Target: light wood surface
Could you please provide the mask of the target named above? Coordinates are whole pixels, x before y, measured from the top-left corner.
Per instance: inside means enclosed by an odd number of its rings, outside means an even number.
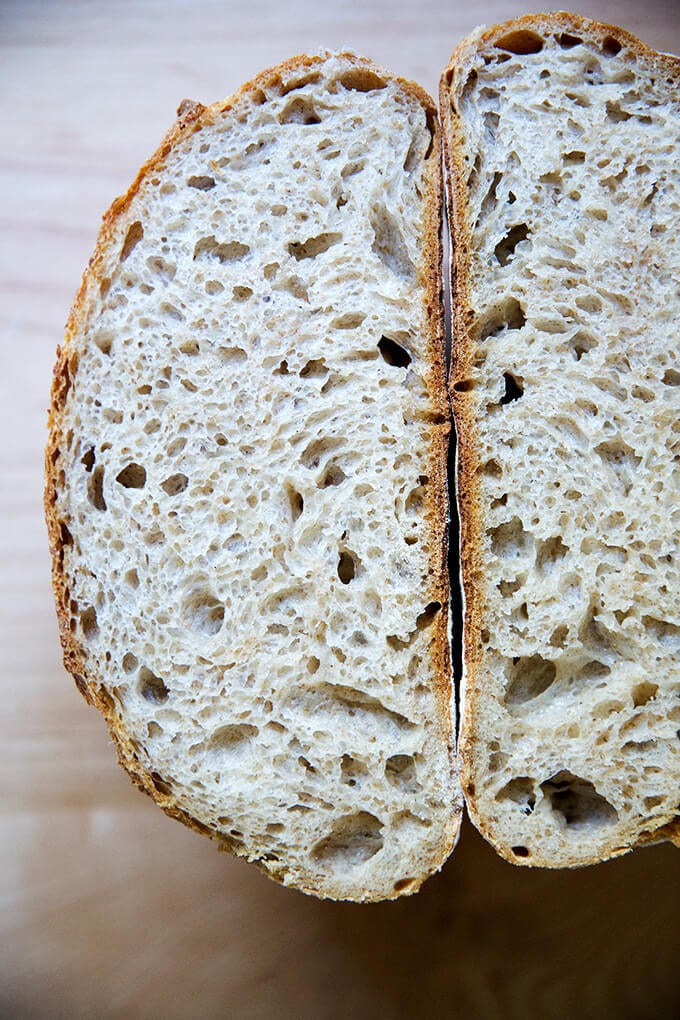
[[[133,789],[118,767],[102,721],[83,701],[61,667],[41,506],[44,428],[54,350],[103,212],[158,143],[184,96],[209,102],[227,95],[259,70],[297,52],[347,45],[435,91],[438,74],[456,42],[473,27],[525,12],[514,2],[303,2],[148,0],[141,2],[4,0],[0,5],[0,106],[4,138],[0,154],[0,325],[4,370],[0,376],[1,521],[0,902],[0,1018],[19,1018],[321,1018],[669,1018],[679,1016],[680,853],[665,844],[606,865],[574,873],[529,872],[503,863],[467,825],[452,860],[414,899],[369,907],[320,903],[278,887],[245,864],[217,853],[211,843],[168,819]],[[623,25],[657,48],[680,52],[679,0],[581,3],[580,11]]]

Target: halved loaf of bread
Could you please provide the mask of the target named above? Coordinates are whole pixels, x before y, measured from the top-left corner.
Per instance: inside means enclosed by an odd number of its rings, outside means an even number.
[[[589,864],[659,838],[678,838],[680,789],[679,385],[678,324],[680,313],[680,60],[653,52],[624,31],[565,14],[532,16],[472,35],[457,48],[442,80],[441,101],[453,246],[454,363],[450,382],[458,433],[458,477],[465,607],[465,676],[463,684],[461,747],[464,791],[473,821],[504,857],[517,863],[551,866]]]
[[[47,464],[46,509],[65,662],[85,697],[103,712],[126,770],[167,813],[204,832],[282,882],[325,897],[374,900],[412,892],[446,859],[457,837],[460,806],[453,754],[448,594],[446,464],[450,419],[445,380],[440,273],[441,147],[435,109],[422,90],[346,53],[295,59],[257,77],[227,103],[181,106],[180,119],[128,191],[109,211],[71,314],[55,372]]]

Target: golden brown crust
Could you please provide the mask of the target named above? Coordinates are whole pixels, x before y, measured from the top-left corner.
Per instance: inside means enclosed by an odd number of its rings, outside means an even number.
[[[456,47],[440,80],[439,98],[446,172],[445,179],[452,256],[451,275],[453,326],[453,345],[449,387],[457,438],[457,487],[461,542],[461,577],[465,608],[463,641],[464,673],[462,680],[458,750],[464,797],[471,821],[502,857],[514,864],[526,866],[563,866],[535,857],[519,858],[499,840],[478,809],[475,791],[475,778],[482,766],[477,765],[476,745],[482,739],[476,728],[477,703],[481,692],[480,671],[483,655],[482,631],[484,624],[481,595],[484,573],[483,543],[485,512],[481,497],[479,470],[481,464],[473,406],[461,385],[471,376],[475,351],[469,328],[472,316],[470,290],[470,263],[472,229],[467,217],[467,189],[465,184],[463,130],[453,99],[457,89],[466,80],[475,59],[486,47],[510,34],[528,32],[546,33],[561,32],[587,36],[602,45],[609,39],[616,40],[640,57],[677,77],[680,72],[680,58],[658,53],[631,34],[617,27],[565,12],[524,16],[474,33]],[[680,846],[680,820],[641,836],[636,845],[668,839]],[[602,861],[603,854],[594,854],[572,862],[569,866],[582,866]],[[614,857],[629,852],[634,846],[611,848],[606,857]]]
[[[295,57],[261,73],[228,99],[208,107],[183,99],[178,108],[178,118],[153,155],[141,168],[126,194],[115,199],[103,219],[94,251],[69,314],[62,346],[57,348],[48,421],[49,436],[46,450],[44,507],[52,562],[52,578],[64,663],[86,700],[101,711],[116,747],[118,759],[136,786],[148,795],[170,816],[218,841],[220,849],[240,852],[225,836],[196,820],[178,806],[163,779],[145,769],[117,714],[112,698],[88,672],[82,648],[71,629],[70,596],[63,564],[64,550],[71,540],[67,525],[57,516],[57,494],[64,481],[60,477],[60,453],[68,396],[78,366],[74,340],[87,322],[91,293],[102,282],[104,261],[119,223],[148,178],[161,172],[168,156],[187,136],[261,92],[285,81],[289,90],[294,86],[290,76],[311,70],[327,58],[323,55]],[[441,268],[441,136],[434,102],[420,86],[390,74],[367,60],[346,52],[339,55],[352,63],[399,86],[403,93],[415,99],[425,110],[432,137],[427,173],[426,218],[423,240],[423,260],[420,270],[426,286],[425,317],[430,370],[429,384],[433,405],[428,519],[430,527],[430,593],[444,607],[438,617],[433,662],[441,732],[449,747],[452,774],[456,767],[450,711],[451,671],[449,640],[449,589],[447,571],[447,531],[448,507],[446,463],[450,425],[450,411],[446,383]],[[427,874],[441,867],[457,841],[462,802],[455,793],[456,812],[436,858],[426,863],[422,878],[391,898],[416,892]],[[279,862],[255,861],[271,878],[286,883],[286,872]],[[319,889],[304,886],[296,877],[295,886],[305,892],[320,895]],[[367,901],[386,898],[367,889],[361,898]]]

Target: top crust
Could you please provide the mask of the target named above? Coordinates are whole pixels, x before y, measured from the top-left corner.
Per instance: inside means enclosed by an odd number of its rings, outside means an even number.
[[[221,847],[252,859],[273,878],[312,894],[338,899],[379,900],[417,891],[422,881],[443,863],[457,840],[461,808],[453,752],[450,661],[448,626],[446,454],[448,442],[449,411],[443,354],[443,309],[441,299],[441,246],[438,222],[441,198],[440,135],[433,102],[420,87],[388,74],[368,61],[348,53],[300,56],[261,74],[229,100],[207,107],[184,100],[178,111],[178,119],[152,158],[142,168],[127,193],[114,201],[104,218],[96,247],[70,313],[54,372],[46,463],[45,511],[52,557],[53,580],[64,660],[83,696],[103,713],[118,751],[119,759],[135,783],[173,817],[219,841]],[[210,820],[203,820],[154,767],[153,757],[134,733],[87,645],[73,609],[75,568],[83,553],[69,513],[69,486],[75,484],[67,466],[67,451],[72,439],[74,389],[89,386],[78,367],[89,347],[99,311],[99,296],[108,279],[111,262],[133,224],[135,204],[158,178],[163,179],[176,153],[198,132],[205,133],[228,117],[241,124],[257,104],[301,87],[340,63],[359,92],[388,84],[407,106],[420,105],[432,139],[423,172],[424,204],[418,284],[422,295],[422,338],[429,444],[427,456],[428,482],[423,514],[426,533],[428,588],[419,597],[442,608],[434,613],[425,661],[436,709],[430,742],[436,760],[430,773],[430,799],[437,804],[435,824],[425,837],[418,834],[401,865],[392,860],[383,867],[369,840],[376,838],[375,817],[358,812],[345,837],[353,845],[368,832],[369,850],[376,857],[362,866],[349,875],[324,868],[326,841],[311,864],[307,846],[293,860],[244,838]],[[400,867],[409,869],[405,878]]]
[[[489,669],[490,590],[498,578],[490,576],[489,503],[481,468],[490,452],[482,433],[488,422],[474,395],[481,351],[478,313],[473,295],[484,255],[473,237],[476,228],[468,184],[473,160],[471,121],[461,111],[465,102],[485,88],[485,68],[498,58],[530,62],[556,43],[568,49],[581,44],[610,58],[624,52],[630,65],[667,81],[667,103],[677,111],[678,58],[659,54],[622,29],[567,13],[527,15],[488,29],[480,28],[456,47],[440,84],[440,102],[447,173],[447,200],[452,239],[453,358],[449,384],[457,433],[457,471],[459,512],[461,524],[461,571],[465,605],[464,640],[464,675],[461,686],[461,729],[459,747],[465,798],[474,824],[502,856],[513,863],[534,866],[572,866],[589,864],[627,852],[634,846],[663,839],[679,840],[680,824],[672,798],[678,782],[667,777],[664,796],[647,799],[657,810],[632,817],[618,796],[615,811],[597,791],[606,778],[606,790],[616,789],[616,760],[610,764],[592,747],[590,777],[581,780],[566,769],[534,778],[521,774],[497,792],[501,780],[493,775],[510,750],[511,719],[495,707],[505,696],[496,692],[502,678]],[[592,828],[557,809],[567,796],[586,814],[591,807]],[[494,140],[479,141],[482,174],[493,164]],[[569,755],[568,741],[543,750],[546,760]],[[570,225],[557,221],[552,237],[570,242]],[[521,328],[530,310],[517,304],[517,321],[507,328]],[[524,122],[524,132],[535,131],[539,113],[531,113]],[[543,698],[527,704],[529,714],[535,703],[538,730]],[[501,122],[498,137],[507,142],[508,123]],[[548,145],[551,137],[539,128],[538,138]],[[520,233],[513,238],[516,252],[522,251]],[[665,236],[677,239],[677,221]],[[522,656],[518,646],[504,654]],[[489,742],[495,738],[495,750],[489,757]],[[532,263],[526,261],[524,271],[532,274]],[[531,210],[525,212],[531,235]],[[587,139],[572,148],[588,148]],[[538,485],[536,478],[527,478],[525,484]],[[506,394],[505,400],[513,401],[518,394]],[[525,772],[534,766],[526,761]]]

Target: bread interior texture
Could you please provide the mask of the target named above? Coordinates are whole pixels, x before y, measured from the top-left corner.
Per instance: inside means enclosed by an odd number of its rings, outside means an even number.
[[[412,892],[446,858],[455,838],[460,809],[453,782],[445,528],[448,421],[439,302],[439,142],[435,119],[425,96],[353,57],[328,55],[294,61],[261,77],[229,104],[190,111],[161,154],[148,164],[120,209],[114,207],[70,324],[62,362],[68,389],[54,413],[50,510],[69,666],[106,715],[124,764],[163,807],[287,883],[331,898],[376,899]]]
[[[467,607],[466,674],[462,712],[463,785],[473,818],[502,854],[519,863],[559,866],[591,863],[663,834],[677,815],[680,784],[680,585],[678,551],[680,474],[678,328],[680,297],[678,150],[680,123],[677,59],[657,55],[625,33],[566,15],[530,19],[474,36],[455,53],[442,93],[456,262],[455,351],[452,392],[460,440],[460,494]]]

